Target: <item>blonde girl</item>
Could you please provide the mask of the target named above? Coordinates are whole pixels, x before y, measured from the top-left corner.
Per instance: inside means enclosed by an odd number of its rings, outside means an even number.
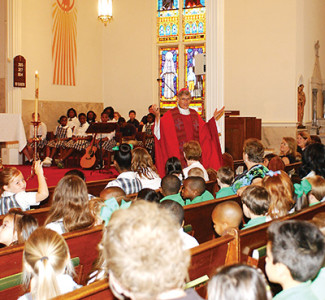
[[[135,148],[132,152],[131,170],[135,172],[137,177],[141,182],[143,188],[149,188],[154,190],[159,188],[161,185],[161,179],[158,174],[156,168],[153,163],[152,159],[150,155],[146,149],[139,147],[140,148]]]
[[[45,223],[46,227],[56,231],[61,234],[63,233],[86,228],[93,226],[94,222],[94,217],[90,214],[88,202],[88,193],[86,184],[80,177],[73,175],[69,175],[63,177],[59,182],[54,191],[51,208],[49,212],[49,215]]]
[[[39,202],[47,198],[49,194],[47,184],[44,175],[42,166],[40,161],[35,162],[35,173],[38,179],[38,192],[26,192],[26,182],[23,175],[17,168],[13,167],[4,168],[0,173],[0,191],[1,195],[0,200],[0,215],[6,214],[11,208],[20,208],[24,211],[29,210],[31,205],[39,205]]]
[[[49,299],[74,290],[80,287],[73,280],[71,276],[73,269],[70,259],[69,249],[63,237],[52,230],[41,227],[34,231],[26,242],[23,254],[23,281],[27,289],[30,284],[30,293],[26,294],[19,298],[20,300],[29,299],[39,300],[42,299]]]
[[[272,219],[278,218],[287,215],[291,209],[294,205],[293,194],[294,196],[294,188],[290,178],[284,171],[269,171],[263,179],[262,182],[262,186],[266,189],[269,194],[270,198],[270,202],[268,214],[268,217]]]

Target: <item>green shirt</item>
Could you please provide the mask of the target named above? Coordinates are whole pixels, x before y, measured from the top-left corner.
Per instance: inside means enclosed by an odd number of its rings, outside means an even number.
[[[185,205],[194,204],[203,202],[214,199],[213,195],[208,191],[207,190],[201,195],[196,197],[191,201],[190,199],[186,199],[185,201]]]
[[[258,217],[250,220],[244,225],[243,229],[245,229],[255,226],[262,224],[266,222],[266,216],[260,216],[262,217]]]
[[[320,299],[324,300],[325,298],[325,267],[323,267],[320,271],[317,276],[311,284],[311,289],[317,298],[317,299],[322,300]]]
[[[274,297],[273,296],[273,300],[317,300],[317,298],[313,292],[311,288],[311,281],[307,281],[302,283],[297,286],[284,290],[279,293]]]
[[[233,187],[226,187],[222,188],[217,192],[216,197],[217,198],[225,197],[235,195],[235,193],[232,188]]]
[[[185,205],[184,201],[181,196],[180,193],[176,193],[178,194],[174,194],[172,195],[166,196],[160,200],[160,203],[166,200],[172,200],[178,203],[183,206]]]

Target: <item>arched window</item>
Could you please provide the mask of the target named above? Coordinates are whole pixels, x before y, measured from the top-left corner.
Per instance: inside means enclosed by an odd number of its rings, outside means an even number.
[[[206,25],[206,9],[205,4],[206,0],[157,0],[157,46],[159,58],[159,87],[160,107],[163,112],[176,106],[176,94],[179,88],[186,87],[190,90],[193,100],[190,106],[204,117],[205,115],[204,103],[205,97],[205,71],[204,67],[205,53]]]

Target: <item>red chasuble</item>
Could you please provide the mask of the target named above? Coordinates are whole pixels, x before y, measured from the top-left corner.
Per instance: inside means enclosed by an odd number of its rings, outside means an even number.
[[[174,156],[179,158],[182,163],[182,168],[186,167],[186,162],[183,153],[183,144],[191,140],[196,140],[200,143],[202,150],[202,155],[201,162],[205,168],[213,168],[217,171],[222,165],[222,156],[218,133],[214,118],[211,118],[206,124],[194,109],[190,109],[190,115],[181,115],[177,107],[164,114],[160,121],[160,141],[155,137],[155,142],[156,164],[159,174],[162,178],[165,174],[165,164],[168,158]]]

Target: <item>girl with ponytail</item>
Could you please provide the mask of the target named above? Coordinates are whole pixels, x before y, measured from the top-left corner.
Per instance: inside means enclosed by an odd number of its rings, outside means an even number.
[[[38,300],[49,299],[74,290],[80,287],[72,280],[73,268],[70,259],[69,249],[63,237],[54,231],[41,227],[34,231],[26,242],[23,254],[23,263],[24,267],[23,274],[23,281],[27,288],[30,283],[30,293],[28,293],[19,298],[19,300]]]

